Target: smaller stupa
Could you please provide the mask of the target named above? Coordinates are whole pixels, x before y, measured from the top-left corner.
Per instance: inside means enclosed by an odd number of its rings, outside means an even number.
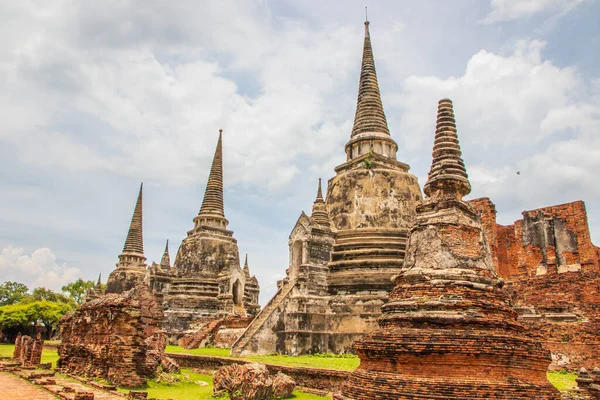
[[[121,293],[131,289],[138,283],[143,282],[146,276],[146,257],[144,256],[143,237],[143,225],[142,204],[143,182],[140,186],[139,192],[129,229],[122,253],[119,256],[119,261],[116,265],[116,269],[112,271],[108,278],[107,282],[106,293]]]
[[[471,191],[457,136],[452,101],[445,99],[439,102],[432,167],[424,191],[427,198],[417,209],[417,221],[411,232],[405,259],[387,303],[382,307],[383,315],[378,319],[379,328],[354,344],[362,363],[351,375],[336,400],[444,399],[559,399],[559,392],[547,381],[546,371],[551,359],[549,352],[527,334],[501,287],[503,282],[496,274],[477,211],[461,199]]]

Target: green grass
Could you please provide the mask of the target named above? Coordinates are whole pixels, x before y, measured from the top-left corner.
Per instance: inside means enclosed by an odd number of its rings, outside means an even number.
[[[165,352],[176,353],[180,353],[200,355],[226,357],[230,357],[230,350],[225,348],[207,348],[189,349],[185,349],[179,346],[166,345]]]
[[[199,400],[204,399],[225,400],[229,398],[226,396],[216,398],[212,397],[213,383],[211,375],[198,374],[189,369],[182,369],[181,374],[168,374],[172,376],[182,377],[182,381],[169,385],[149,380],[147,388],[140,388],[139,390],[148,391],[148,398],[160,398],[164,399],[171,398],[178,400]],[[330,399],[330,397],[326,397],[295,391],[290,399],[303,400],[323,400]],[[202,386],[196,383],[199,381],[206,382],[207,386]],[[119,388],[120,392],[126,393],[129,389]]]
[[[277,365],[312,368],[329,369],[351,371],[357,368],[360,363],[360,359],[357,356],[351,355],[336,356],[337,355],[327,355],[308,355],[298,356],[276,355],[254,356],[246,356],[244,359],[257,362]]]
[[[42,352],[41,362],[46,363],[51,362],[54,369],[56,366],[56,361],[59,359],[57,351],[44,349]],[[7,357],[12,357],[14,350],[14,344],[0,344],[0,356]]]
[[[577,385],[576,379],[578,375],[575,373],[571,373],[564,371],[547,371],[547,377],[551,384],[555,386],[558,390],[563,391],[574,389]]]
[[[188,369],[183,369],[181,373],[190,375],[186,382],[180,382],[170,385],[150,381],[147,389],[149,398],[173,398],[179,400],[204,399],[211,399],[212,387],[212,377],[208,375],[198,374]],[[357,367],[360,361],[357,356],[347,355],[316,355],[302,356],[268,355],[266,356],[248,356],[243,358],[247,360],[278,365],[299,366],[314,368],[325,368],[351,371]],[[577,387],[576,380],[577,374],[564,371],[549,371],[547,375],[549,382],[562,392]],[[204,348],[187,350],[177,346],[167,346],[166,351],[174,353],[184,353],[211,356],[229,357],[229,349],[211,348]],[[57,351],[44,349],[42,355],[42,363],[51,362],[55,368],[58,357]],[[296,391],[292,398],[298,400],[322,400],[328,398]],[[0,344],[0,356],[11,357],[14,350],[14,344]],[[201,386],[194,383],[196,381],[208,382],[208,386]]]
[[[247,356],[242,357],[242,359],[263,363],[278,365],[327,369],[331,369],[351,371],[357,368],[360,362],[358,356],[347,354],[340,355],[326,354],[318,354],[316,355],[293,356],[281,355]],[[210,356],[231,357],[229,354],[229,349],[215,348],[201,348],[188,350],[178,346],[167,346],[165,352],[192,354]]]

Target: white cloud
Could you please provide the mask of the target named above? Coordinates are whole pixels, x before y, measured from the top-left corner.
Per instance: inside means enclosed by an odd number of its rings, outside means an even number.
[[[121,2],[114,10],[105,6],[91,10],[82,6],[66,11],[63,23],[57,25],[58,14],[19,13],[23,23],[35,26],[1,54],[0,70],[6,77],[0,84],[5,95],[0,108],[0,117],[10,121],[0,132],[0,139],[15,145],[23,160],[35,166],[58,166],[78,171],[100,170],[137,178],[151,177],[157,181],[194,182],[207,173],[219,127],[224,129],[227,183],[247,182],[274,189],[287,185],[299,172],[296,159],[302,157],[318,164],[330,159],[336,143],[346,137],[340,128],[351,116],[338,116],[332,96],[340,85],[356,67],[360,31],[331,27],[315,32],[300,24],[292,24],[282,35],[278,34],[260,5],[236,8],[236,18],[232,19],[226,6],[211,2],[205,11],[214,18],[205,20],[201,27],[191,26],[191,16],[182,14],[193,2],[184,4],[174,17],[172,7],[139,10],[130,2]],[[249,96],[229,75],[242,68],[250,69],[258,81],[241,82],[246,86],[258,85],[261,89]],[[314,63],[326,59],[328,63]]]
[[[405,132],[421,132],[426,128],[432,133],[437,101],[449,96],[454,102],[461,139],[484,147],[495,146],[505,147],[516,146],[533,146],[558,130],[541,126],[550,115],[568,107],[575,102],[585,86],[573,67],[559,68],[541,57],[545,43],[535,40],[518,42],[510,55],[505,56],[481,50],[470,58],[463,76],[446,78],[410,76],[405,83],[404,92],[392,97],[392,103],[402,109],[401,130]],[[408,148],[417,149],[430,142],[431,134],[416,135],[405,135],[405,142]]]
[[[538,14],[547,13],[557,16],[564,15],[588,0],[491,0],[490,5],[492,9],[482,21],[483,23],[488,24],[513,20],[531,17]]]
[[[580,199],[587,201],[589,211],[597,214],[600,189],[597,184],[597,172],[600,168],[600,138],[597,133],[600,122],[600,86],[597,81],[587,81],[572,67],[558,67],[543,57],[544,42],[536,41],[520,41],[510,55],[501,55],[482,50],[471,57],[462,76],[443,79],[436,77],[408,77],[404,93],[395,99],[403,109],[403,131],[414,132],[407,139],[406,145],[413,150],[429,148],[433,137],[437,100],[446,97],[453,99],[459,136],[475,197],[486,196],[497,204],[500,217],[505,224],[517,219],[521,211]],[[592,226],[592,230],[598,231],[598,226]]]
[[[17,248],[10,246],[3,248],[0,254],[0,272],[2,276],[2,281],[14,281],[26,284],[31,289],[38,287],[43,287],[58,291],[64,285],[81,277],[80,269],[76,268],[70,267],[65,264],[57,264],[56,257],[49,248],[41,248],[34,251],[31,255],[27,255],[22,248]]]

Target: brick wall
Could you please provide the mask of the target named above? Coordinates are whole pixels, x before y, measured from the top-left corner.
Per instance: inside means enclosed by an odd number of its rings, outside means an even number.
[[[506,287],[522,321],[529,327],[532,334],[539,335],[547,348],[551,350],[553,357],[552,369],[562,369],[577,370],[581,367],[592,368],[600,365],[600,310],[600,251],[591,241],[584,202],[579,201],[522,212],[523,218],[505,227],[496,223],[496,208],[489,198],[480,198],[469,202],[481,212],[482,223],[494,260],[496,272],[507,281]]]

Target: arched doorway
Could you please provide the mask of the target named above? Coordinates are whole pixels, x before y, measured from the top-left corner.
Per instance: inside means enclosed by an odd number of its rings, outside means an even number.
[[[236,279],[236,280],[233,285],[232,289],[233,299],[233,303],[236,305],[240,305],[242,304],[243,296],[243,286],[239,279]]]

